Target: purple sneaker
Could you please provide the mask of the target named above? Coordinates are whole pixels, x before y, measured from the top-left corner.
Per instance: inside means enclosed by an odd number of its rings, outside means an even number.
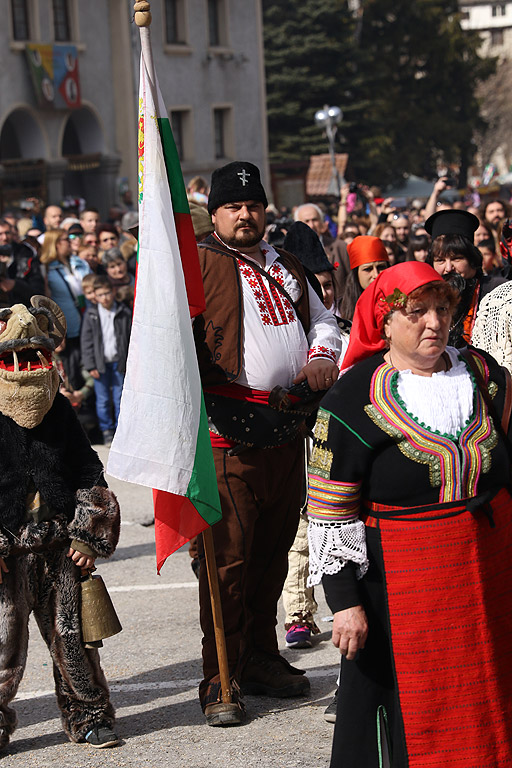
[[[286,633],[285,640],[287,648],[308,648],[312,647],[311,639],[311,629],[307,624],[301,623],[296,623],[291,625]]]

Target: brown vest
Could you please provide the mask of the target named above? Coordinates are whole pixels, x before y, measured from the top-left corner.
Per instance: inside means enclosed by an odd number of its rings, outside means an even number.
[[[244,313],[241,279],[235,254],[222,246],[216,239],[210,236],[198,249],[206,302],[206,312],[194,319],[194,335],[200,371],[203,384],[210,385],[217,385],[235,382],[241,374],[243,351],[243,311]],[[297,315],[307,335],[310,324],[310,311],[307,279],[301,264],[293,255],[280,249],[276,249],[279,254],[279,263],[296,278],[302,288],[300,298],[294,302]],[[209,244],[216,250],[208,249]]]

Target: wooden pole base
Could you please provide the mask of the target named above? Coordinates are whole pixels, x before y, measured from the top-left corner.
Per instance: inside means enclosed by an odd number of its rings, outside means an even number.
[[[225,704],[232,702],[232,697],[228,662],[221,603],[212,530],[209,526],[202,534],[204,546],[210,593],[218,662],[221,687],[222,700]]]

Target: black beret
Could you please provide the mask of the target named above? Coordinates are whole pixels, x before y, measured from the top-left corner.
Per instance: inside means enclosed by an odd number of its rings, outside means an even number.
[[[210,214],[219,207],[227,203],[249,201],[261,202],[266,209],[268,203],[266,194],[261,182],[259,169],[254,164],[247,162],[235,161],[215,170],[212,175],[210,192],[208,202],[208,210]]]
[[[318,236],[309,226],[302,222],[298,221],[293,224],[286,235],[283,245],[284,249],[288,251],[298,258],[300,262],[312,272],[317,273],[334,270],[334,266],[329,261]]]
[[[466,236],[472,243],[474,239],[474,233],[478,228],[480,223],[478,218],[473,214],[465,210],[451,209],[448,209],[437,212],[429,217],[425,223],[425,229],[434,239],[442,235],[449,235],[456,234]]]

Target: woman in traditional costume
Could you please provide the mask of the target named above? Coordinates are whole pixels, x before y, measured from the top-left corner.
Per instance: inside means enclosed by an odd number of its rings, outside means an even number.
[[[373,236],[359,236],[350,243],[347,248],[351,270],[347,278],[340,308],[340,317],[347,321],[352,321],[357,301],[363,292],[390,263],[388,253],[381,239]]]
[[[466,356],[447,345],[451,320],[458,298],[455,291],[426,263],[408,262],[387,269],[364,291],[357,305],[342,376],[322,401],[315,429],[315,444],[310,463],[309,537],[311,586],[322,582],[334,616],[333,641],[343,655],[340,689],[331,768],[401,768],[504,767],[512,765],[512,509],[508,439],[509,375],[484,353],[472,350]]]

